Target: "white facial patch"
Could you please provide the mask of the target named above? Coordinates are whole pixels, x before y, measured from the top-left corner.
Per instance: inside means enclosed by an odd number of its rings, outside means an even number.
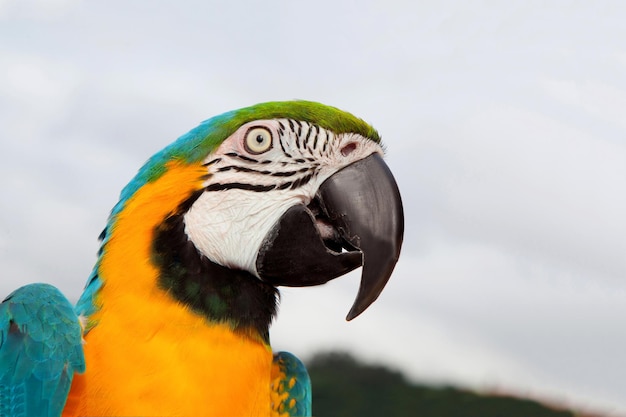
[[[375,153],[383,154],[382,148],[376,143],[357,134],[336,134],[308,123],[284,119],[249,122],[241,127],[204,161],[210,175],[205,184],[206,191],[198,198],[184,216],[185,231],[198,250],[214,262],[226,267],[246,270],[257,276],[256,258],[264,239],[284,213],[291,207],[298,204],[308,205],[314,197],[319,187],[327,178],[344,167]],[[271,146],[265,144],[266,137],[256,137],[264,129],[271,133]]]

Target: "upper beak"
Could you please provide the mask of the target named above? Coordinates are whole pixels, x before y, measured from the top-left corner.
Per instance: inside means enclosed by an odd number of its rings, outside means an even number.
[[[362,265],[363,269],[359,291],[355,301],[347,317],[347,321],[355,318],[377,299],[389,279],[398,259],[403,239],[404,221],[402,203],[396,182],[380,155],[373,154],[342,169],[327,179],[320,187],[312,204],[308,207],[298,205],[290,208],[281,218],[266,237],[257,257],[256,266],[260,278],[275,285],[292,286],[302,286],[319,285],[344,274]],[[332,232],[330,237],[327,230],[330,225]]]

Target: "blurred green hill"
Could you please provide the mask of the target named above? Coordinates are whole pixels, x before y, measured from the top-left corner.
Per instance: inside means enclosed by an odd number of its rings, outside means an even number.
[[[582,417],[573,411],[554,409],[535,401],[502,395],[487,395],[450,387],[434,387],[411,383],[401,373],[382,366],[374,366],[361,363],[347,353],[330,352],[315,355],[307,364],[313,386],[313,415],[320,417],[458,417]]]

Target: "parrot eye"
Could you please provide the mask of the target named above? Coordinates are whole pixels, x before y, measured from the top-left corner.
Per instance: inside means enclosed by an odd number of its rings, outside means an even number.
[[[252,154],[258,154],[268,151],[272,146],[272,135],[270,131],[266,128],[262,127],[253,127],[246,133],[245,140],[245,149]]]

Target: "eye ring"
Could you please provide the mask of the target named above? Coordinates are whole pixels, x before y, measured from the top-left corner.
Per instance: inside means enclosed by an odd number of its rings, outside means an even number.
[[[267,151],[272,148],[273,139],[272,134],[270,130],[264,127],[252,127],[246,132],[244,140],[244,144],[246,151],[252,154],[259,154],[263,153]]]

